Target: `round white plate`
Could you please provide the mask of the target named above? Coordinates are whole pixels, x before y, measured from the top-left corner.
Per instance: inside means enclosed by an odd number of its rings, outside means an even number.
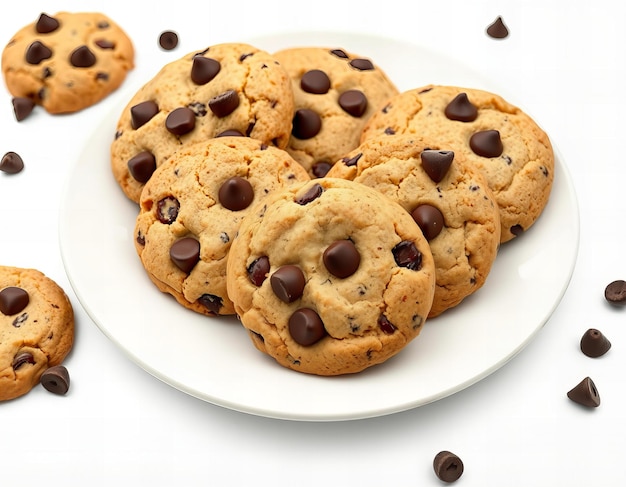
[[[557,307],[570,281],[578,252],[579,228],[577,200],[568,171],[557,153],[555,182],[549,203],[538,221],[523,237],[503,245],[484,287],[459,306],[426,323],[422,334],[391,360],[356,375],[328,378],[305,375],[283,368],[255,349],[235,317],[209,318],[184,309],[150,282],[132,245],[137,206],[127,200],[112,177],[109,162],[109,148],[122,107],[116,107],[95,131],[69,176],[60,211],[60,242],[67,275],[81,304],[103,333],[145,370],[175,388],[212,403],[235,410],[273,418],[314,421],[358,419],[394,413],[436,401],[476,383],[509,361],[535,336]],[[430,83],[450,84],[494,90],[480,76],[455,61],[416,46],[370,36],[333,33],[298,33],[257,39],[254,44],[271,52],[283,47],[314,45],[337,47],[371,58],[404,90]],[[527,303],[519,313],[519,303]]]

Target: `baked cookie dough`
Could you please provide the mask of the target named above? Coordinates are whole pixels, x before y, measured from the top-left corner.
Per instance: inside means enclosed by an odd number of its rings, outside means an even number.
[[[282,66],[268,53],[250,45],[239,43],[223,43],[190,53],[166,65],[131,98],[118,120],[115,138],[111,145],[111,164],[114,177],[128,198],[138,203],[141,190],[156,168],[176,151],[185,145],[226,134],[244,135],[279,148],[286,148],[289,139],[294,103],[290,79]]]
[[[4,266],[0,266],[0,401],[14,399],[27,393],[38,384],[43,373],[49,368],[60,364],[71,350],[74,338],[74,315],[72,306],[68,298],[59,285],[38,270]]]
[[[548,201],[554,179],[555,161],[552,145],[547,135],[530,116],[498,95],[483,90],[452,86],[430,85],[401,93],[393,98],[371,117],[363,132],[362,140],[383,135],[406,133],[419,134],[458,154],[462,154],[484,174],[500,208],[501,232],[501,243],[507,242],[527,231],[539,217]]]
[[[106,15],[96,12],[60,12],[51,16],[43,12],[36,21],[20,29],[10,40],[2,52],[2,71],[8,91],[16,98],[26,98],[43,107],[51,114],[69,113],[78,111],[97,103],[118,88],[134,65],[134,48],[131,40],[122,28]]]
[[[318,47],[293,47],[273,53],[277,60],[285,67],[292,81],[295,103],[295,112],[291,137],[287,149],[294,158],[304,166],[312,177],[323,177],[334,162],[359,144],[361,132],[367,120],[389,97],[398,93],[397,89],[381,68],[368,59],[341,49]]]
[[[396,202],[411,214],[422,230],[430,245],[436,268],[436,285],[433,304],[428,317],[434,317],[455,306],[482,287],[485,282],[495,260],[500,242],[500,229],[499,210],[494,198],[481,172],[467,161],[463,153],[457,154],[416,135],[405,134],[368,139],[363,144],[336,163],[326,176],[352,180],[378,190]]]
[[[226,290],[226,262],[230,247],[241,221],[250,210],[250,206],[264,200],[269,193],[310,179],[306,171],[283,150],[267,145],[260,141],[245,137],[230,136],[211,139],[183,147],[159,167],[145,186],[140,199],[140,209],[135,226],[135,247],[150,278],[162,292],[171,294],[184,307],[209,316],[234,314],[235,310]]]
[[[227,264],[227,289],[242,323],[256,348],[272,357],[282,366],[304,373],[327,376],[355,373],[385,361],[399,352],[421,332],[432,304],[435,280],[435,266],[429,246],[419,227],[407,212],[380,192],[351,181],[327,177],[312,180],[269,195],[262,205],[258,205],[246,216],[232,245]]]

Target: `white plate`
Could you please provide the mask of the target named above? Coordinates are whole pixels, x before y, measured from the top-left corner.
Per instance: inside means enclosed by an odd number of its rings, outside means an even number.
[[[141,367],[171,386],[203,400],[235,410],[268,417],[312,421],[346,420],[378,416],[413,408],[435,401],[472,385],[509,361],[535,336],[557,307],[570,281],[578,252],[579,228],[577,200],[568,171],[557,153],[555,182],[549,203],[538,221],[523,237],[503,245],[484,287],[458,307],[427,323],[421,335],[392,360],[357,375],[329,378],[300,374],[278,366],[273,360],[257,351],[235,318],[208,318],[184,309],[168,295],[160,293],[149,280],[137,256],[132,241],[137,207],[125,198],[114,180],[109,167],[109,147],[122,106],[115,108],[95,131],[70,174],[60,212],[60,241],[66,273],[81,304],[100,329]],[[318,45],[343,48],[375,60],[404,91],[430,82],[493,89],[480,76],[453,60],[406,43],[363,35],[345,35],[337,33],[298,33],[255,40],[254,44],[271,52],[282,47]],[[526,303],[522,312],[515,312],[521,303]]]

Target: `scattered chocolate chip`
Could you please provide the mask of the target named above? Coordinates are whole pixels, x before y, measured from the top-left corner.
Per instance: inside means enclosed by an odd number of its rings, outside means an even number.
[[[357,58],[350,61],[350,66],[361,71],[371,70],[375,69],[373,64],[369,59]]]
[[[510,227],[510,231],[513,235],[518,236],[522,235],[524,231],[523,227],[521,225],[517,224]]]
[[[11,286],[12,287],[7,287],[0,291],[0,311],[5,315],[10,316],[20,312],[29,304],[29,295],[27,291],[19,287]]]
[[[320,116],[314,111],[310,109],[300,109],[295,112],[293,120],[292,135],[299,139],[309,139],[317,135],[321,129],[322,121]]]
[[[260,256],[251,263],[247,268],[247,273],[248,277],[253,284],[260,287],[267,277],[270,270],[270,264],[268,256]]]
[[[37,65],[46,59],[52,57],[52,51],[40,41],[33,41],[28,48],[25,55],[25,58],[28,63],[33,65]]]
[[[466,93],[459,93],[446,107],[444,111],[445,114],[448,119],[463,122],[470,122],[475,120],[478,115],[478,109],[470,102]]]
[[[171,30],[167,30],[160,33],[158,41],[159,45],[162,49],[167,51],[175,49],[178,45],[179,38],[177,33]]]
[[[622,280],[615,280],[608,285],[605,289],[605,299],[610,303],[614,305],[622,306],[626,306],[626,281]]]
[[[337,57],[344,59],[349,59],[348,55],[341,49],[334,49],[330,51],[331,54]]]
[[[238,137],[245,137],[245,135],[239,131],[234,129],[229,129],[220,133],[215,136],[216,138],[221,137],[237,136]]]
[[[598,407],[600,404],[600,397],[597,389],[593,381],[588,376],[567,393],[568,398],[577,403],[587,407]]]
[[[501,140],[499,130],[484,130],[486,131],[475,132],[470,138],[470,146],[473,152],[480,156],[491,158],[500,156],[503,151],[503,145]]]
[[[602,332],[593,328],[589,328],[583,335],[580,342],[580,349],[588,357],[596,358],[605,354],[611,347],[610,341],[606,338]]]
[[[28,352],[21,352],[16,354],[12,362],[12,369],[17,370],[26,363],[31,364],[35,364],[34,358],[32,354]]]
[[[411,213],[411,215],[421,229],[424,236],[428,241],[432,240],[439,235],[444,226],[444,218],[442,212],[437,208],[428,204],[420,204]]]
[[[87,46],[84,45],[77,48],[71,53],[70,58],[70,63],[74,66],[80,68],[87,68],[93,66],[96,62],[96,57],[94,54]]]
[[[40,379],[40,382],[45,389],[55,394],[62,395],[66,394],[69,391],[70,381],[69,373],[66,367],[62,365],[57,365],[47,369],[42,375]]]
[[[144,151],[131,158],[127,163],[129,171],[133,178],[140,183],[146,183],[150,178],[156,169],[156,161],[154,155],[148,151]]]
[[[230,114],[239,106],[240,100],[236,91],[232,90],[228,90],[216,96],[211,99],[208,104],[210,109],[217,117],[221,118]]]
[[[189,107],[180,107],[175,109],[167,115],[165,122],[166,129],[173,134],[179,136],[189,133],[195,128],[195,114]]]
[[[332,166],[332,164],[328,162],[324,161],[318,161],[313,164],[311,168],[311,172],[316,178],[320,178],[325,177],[330,170]]]
[[[454,159],[454,151],[434,150],[426,149],[420,153],[422,167],[434,183],[435,182],[440,182],[446,175]]]
[[[338,102],[343,110],[354,117],[361,117],[366,112],[368,104],[368,100],[363,92],[359,90],[347,90],[340,95]]]
[[[24,169],[24,165],[23,160],[20,155],[14,152],[10,151],[10,152],[5,153],[0,162],[0,171],[9,174],[15,174],[20,172]]]
[[[295,311],[290,317],[288,323],[289,333],[296,343],[305,346],[310,346],[316,343],[326,336],[326,331],[323,322],[317,313],[313,310],[309,308],[302,308]]]
[[[295,200],[296,204],[305,205],[311,202],[320,197],[324,190],[322,186],[318,183],[313,184],[304,194],[296,198]]]
[[[131,124],[132,128],[136,130],[142,126],[154,117],[159,112],[159,108],[156,102],[150,100],[139,103],[130,108],[131,118]]]
[[[185,237],[178,240],[170,247],[170,257],[173,263],[181,270],[186,273],[190,273],[199,260],[200,256],[200,243],[195,239],[191,237]]]
[[[211,294],[203,294],[198,300],[208,311],[214,314],[219,314],[219,310],[220,310],[223,304],[223,300],[221,297]]]
[[[308,93],[317,94],[324,94],[328,92],[331,86],[331,82],[327,74],[323,70],[315,69],[305,72],[302,76],[300,83],[302,90]]]
[[[503,39],[509,36],[509,31],[503,20],[501,16],[499,16],[486,28],[486,32],[489,37],[496,39]]]
[[[232,211],[239,211],[248,207],[251,203],[254,197],[254,190],[249,181],[241,177],[236,176],[228,179],[220,186],[218,193],[219,200],[222,206]]]
[[[217,60],[199,55],[193,57],[191,72],[191,78],[194,83],[198,85],[203,85],[211,81],[221,71],[221,64]]]
[[[59,21],[52,17],[44,13],[41,13],[39,18],[35,26],[37,33],[44,34],[50,33],[58,29],[60,25]]]
[[[464,470],[464,465],[461,459],[455,454],[448,451],[440,451],[435,457],[433,461],[433,468],[436,475],[439,479],[445,482],[450,483],[454,482],[460,478]]]
[[[396,330],[396,328],[383,313],[378,317],[377,323],[379,327],[384,333],[389,335],[393,334]]]
[[[337,240],[327,247],[323,254],[323,261],[325,266],[330,273],[336,277],[341,278],[347,278],[356,272],[360,264],[361,257],[354,243],[350,240]]]
[[[411,270],[419,270],[421,267],[422,259],[422,255],[415,245],[414,242],[405,240],[397,244],[392,250],[395,261],[398,266],[407,268]]]
[[[290,303],[301,297],[303,292],[306,281],[305,277],[302,271],[298,266],[292,265],[283,265],[273,273],[270,278],[270,284],[276,296],[285,303]]]
[[[99,48],[107,50],[111,50],[115,48],[115,42],[105,39],[98,39],[94,41],[94,44],[98,46]]]
[[[156,214],[157,218],[161,223],[169,225],[174,222],[177,218],[179,212],[180,206],[179,200],[172,196],[168,196],[158,201],[156,207]]]
[[[35,106],[34,102],[31,98],[25,97],[15,97],[12,99],[12,103],[15,117],[17,121],[21,121],[31,114]]]
[[[346,157],[342,158],[342,163],[348,167],[349,167],[357,165],[359,160],[362,156],[363,155],[362,153],[358,153],[358,154],[352,157]]]

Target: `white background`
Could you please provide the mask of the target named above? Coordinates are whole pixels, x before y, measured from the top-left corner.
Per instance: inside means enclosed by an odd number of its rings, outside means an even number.
[[[0,155],[12,150],[22,155],[27,169],[17,175],[0,174],[1,225],[0,230],[0,264],[39,269],[58,282],[71,298],[78,316],[75,348],[66,361],[73,383],[67,396],[54,396],[40,387],[20,399],[0,404],[0,485],[104,485],[135,480],[154,485],[198,484],[242,487],[260,482],[275,485],[441,486],[431,467],[436,452],[446,449],[459,454],[466,466],[458,486],[625,486],[624,453],[626,449],[626,309],[613,308],[604,301],[603,290],[610,281],[626,278],[623,226],[626,214],[623,191],[626,169],[621,151],[625,131],[626,33],[614,2],[598,0],[580,7],[564,1],[449,1],[405,3],[338,2],[286,3],[276,1],[109,3],[84,1],[15,1],[0,17],[0,42],[4,47],[13,33],[45,12],[98,10],[107,14],[124,28],[136,44],[136,66],[120,90],[101,103],[74,115],[52,117],[40,109],[21,123],[16,122],[7,90],[0,90]],[[65,274],[58,242],[59,209],[64,181],[97,123],[132,90],[147,81],[162,65],[203,45],[246,40],[257,35],[300,30],[327,30],[388,36],[439,51],[468,65],[503,87],[503,95],[533,116],[548,133],[570,170],[579,200],[581,232],[578,262],[569,287],[557,311],[532,342],[508,364],[472,387],[426,406],[380,418],[342,422],[299,422],[268,419],[225,409],[185,395],[149,375],[107,339],[83,311]],[[568,400],[565,393],[588,375],[596,382],[602,401],[601,407],[589,411]],[[614,345],[608,354],[596,360],[579,352],[580,337],[590,327],[601,329]],[[169,28],[180,33],[180,45],[175,51],[161,52],[156,41],[160,32]],[[508,39],[494,40],[485,35],[485,28],[500,14],[512,33]],[[510,313],[521,314],[534,303],[520,302]]]

